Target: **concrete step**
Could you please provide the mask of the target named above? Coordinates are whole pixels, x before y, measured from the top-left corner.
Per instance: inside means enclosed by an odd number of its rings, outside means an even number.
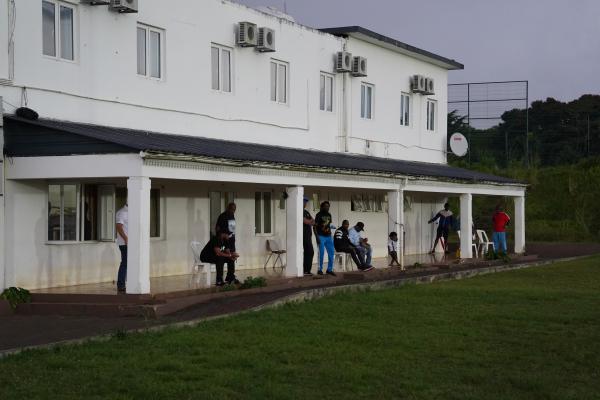
[[[76,303],[99,304],[152,304],[162,302],[165,300],[156,299],[151,294],[143,295],[138,295],[118,294],[113,295],[91,294],[59,294],[37,293],[33,293],[31,299],[31,303],[56,303],[71,304]]]
[[[16,310],[16,314],[23,315],[49,315],[72,316],[118,317],[135,316],[145,316],[153,317],[152,306],[140,304],[109,304],[87,303],[58,303],[31,303],[19,304]],[[151,315],[146,314],[150,312]]]

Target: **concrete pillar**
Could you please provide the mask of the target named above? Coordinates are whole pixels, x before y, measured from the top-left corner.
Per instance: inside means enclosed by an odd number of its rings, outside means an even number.
[[[6,288],[5,282],[5,261],[4,238],[4,171],[3,154],[0,154],[0,293]],[[4,140],[3,133],[3,115],[2,98],[0,95],[0,149],[3,149],[3,144]]]
[[[304,188],[300,186],[287,188],[288,197],[286,201],[286,253],[287,259],[285,272],[287,277],[303,277],[303,206]]]
[[[472,240],[472,221],[473,223],[472,214],[472,194],[468,193],[460,195],[460,250],[461,258],[466,259],[473,257]]]
[[[150,242],[150,193],[151,183],[149,177],[130,177],[127,182],[128,196],[128,257],[127,280],[126,286],[128,294],[146,294],[150,293],[150,274],[149,270]]]
[[[400,254],[398,254],[402,269],[404,269],[404,227],[404,191],[400,189],[398,190],[388,192],[388,234],[393,231],[397,232],[398,236],[398,245]]]
[[[525,252],[525,196],[514,197],[515,213],[514,217],[515,235],[515,248],[514,250],[516,254],[520,254]]]

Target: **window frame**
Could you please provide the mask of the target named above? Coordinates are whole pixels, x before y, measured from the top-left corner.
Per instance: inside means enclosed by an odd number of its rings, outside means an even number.
[[[254,232],[256,237],[270,237],[275,236],[274,230],[275,222],[274,224],[275,213],[273,199],[274,201],[274,195],[273,191],[254,191],[254,205],[255,209],[254,228]],[[266,233],[264,228],[265,224],[265,212],[264,214],[265,206],[265,194],[269,194],[270,198],[269,200],[270,222],[270,232]],[[261,221],[260,229],[260,233],[257,226],[256,221],[257,211],[256,209],[258,197],[260,193],[260,223]]]
[[[411,127],[412,114],[411,116],[412,111],[412,107],[411,105],[412,101],[412,97],[410,93],[402,92],[401,93],[400,116],[400,125],[406,127]]]
[[[427,99],[426,104],[426,130],[429,132],[436,132],[437,124],[437,101],[432,99]],[[433,106],[433,110],[430,111],[431,104]]]
[[[290,71],[290,64],[287,62],[275,59],[270,59],[269,68],[269,78],[270,84],[269,97],[271,102],[278,104],[285,105],[289,105],[290,93],[289,94]],[[285,97],[284,101],[280,101],[280,89],[279,72],[281,67],[285,67],[286,74],[284,88],[285,86]],[[273,79],[272,68],[273,65],[276,65],[276,70],[275,79]],[[275,99],[273,99],[273,85],[275,82]]]
[[[71,63],[77,63],[78,59],[78,29],[79,31],[78,20],[77,5],[69,2],[57,0],[42,0],[42,56],[57,61],[61,61]],[[44,47],[44,30],[43,7],[44,3],[52,4],[54,7],[54,55],[46,54]],[[62,42],[61,7],[63,7],[71,10],[72,14],[71,26],[72,36],[71,40],[72,50],[72,59],[62,57]]]
[[[360,118],[363,120],[374,120],[375,110],[375,100],[374,102],[375,94],[375,85],[365,82],[361,82],[361,87],[360,92],[361,96],[360,107],[361,107],[360,112]],[[367,107],[366,96],[368,89],[370,89],[370,107],[371,108]],[[371,112],[367,117],[367,111]]]
[[[210,57],[211,63],[210,79],[211,81],[211,90],[216,93],[229,94],[233,94],[233,48],[212,42],[210,47],[211,51]],[[229,52],[229,90],[223,90],[223,74],[222,69],[223,61],[223,52],[225,51]],[[214,74],[212,61],[213,53],[212,54],[213,49],[218,49],[218,67],[217,65],[218,73],[218,88],[213,88],[213,74]]]
[[[335,92],[335,76],[332,74],[324,72],[320,72],[319,79],[319,110],[325,112],[330,113],[334,113],[335,105],[334,106]],[[329,92],[327,92],[327,81],[330,80],[331,84]],[[329,105],[327,100],[328,94],[329,94]]]
[[[46,204],[50,206],[50,186],[60,186],[60,197],[59,228],[60,230],[59,235],[60,239],[50,239],[48,234],[50,226],[50,209],[46,208],[46,244],[72,244],[81,243],[80,237],[81,215],[80,205],[81,201],[81,184],[70,182],[52,182],[47,184],[46,195]],[[64,186],[76,186],[76,198],[75,205],[76,203],[75,235],[75,239],[65,240],[64,237]]]
[[[138,77],[158,81],[164,81],[166,73],[165,70],[166,60],[165,56],[166,44],[165,36],[166,32],[164,29],[138,22],[136,26],[136,73]],[[159,77],[152,76],[151,71],[151,59],[153,58],[151,52],[151,33],[159,33]],[[139,74],[139,59],[137,59],[137,54],[139,50],[138,29],[143,29],[145,32],[145,74]]]

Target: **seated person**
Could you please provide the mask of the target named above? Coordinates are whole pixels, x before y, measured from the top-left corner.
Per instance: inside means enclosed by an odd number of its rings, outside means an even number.
[[[223,278],[224,264],[227,263],[227,271],[226,282],[229,284],[237,284],[241,283],[235,278],[235,262],[240,255],[230,250],[231,246],[229,239],[231,232],[227,230],[224,230],[219,232],[216,236],[211,236],[211,238],[201,252],[200,259],[203,262],[216,265],[216,286],[223,286],[224,284]]]
[[[396,232],[392,232],[389,234],[388,247],[388,254],[389,254],[391,258],[391,262],[388,266],[394,266],[394,262],[399,266],[401,265],[400,264],[398,260],[398,236]]]
[[[372,257],[372,249],[368,242],[368,238],[363,238],[360,233],[364,231],[364,223],[358,222],[355,226],[350,229],[348,233],[349,239],[351,243],[357,250],[361,258],[365,259],[365,264],[367,268],[372,269],[371,261]]]
[[[334,234],[334,246],[336,251],[350,254],[354,262],[357,266],[359,270],[367,270],[367,266],[362,258],[358,254],[358,252],[355,246],[353,246],[349,239],[348,234],[349,222],[348,220],[344,220],[341,227],[336,230]]]

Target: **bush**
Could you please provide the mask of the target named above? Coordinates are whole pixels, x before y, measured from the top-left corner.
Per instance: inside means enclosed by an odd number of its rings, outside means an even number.
[[[267,282],[265,278],[263,277],[256,277],[254,278],[250,276],[245,279],[245,281],[241,284],[240,289],[248,289],[258,287],[263,287],[267,286]]]

